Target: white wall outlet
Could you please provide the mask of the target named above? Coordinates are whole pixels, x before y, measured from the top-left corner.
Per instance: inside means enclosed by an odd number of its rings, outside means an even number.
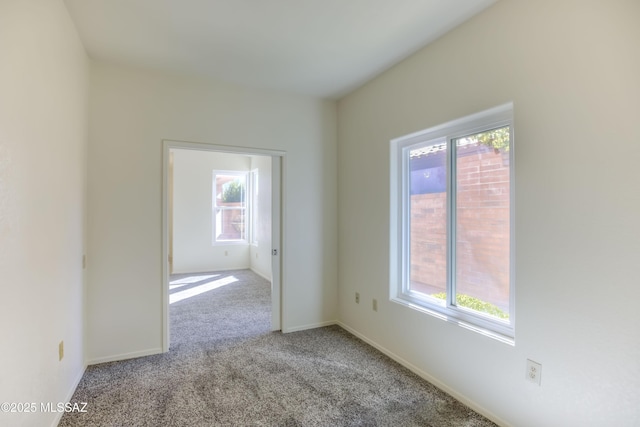
[[[526,369],[526,380],[539,385],[541,384],[541,364],[538,363],[527,358]]]
[[[373,299],[372,304],[373,311],[378,311],[378,304],[377,299]]]
[[[360,295],[357,291],[355,294],[355,301],[358,305],[360,301]]]

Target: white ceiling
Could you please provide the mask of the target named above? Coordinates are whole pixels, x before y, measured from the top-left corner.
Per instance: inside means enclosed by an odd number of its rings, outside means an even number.
[[[337,98],[354,89],[492,4],[497,0],[64,0],[89,54],[94,59],[179,72],[210,76],[245,85],[323,97]]]

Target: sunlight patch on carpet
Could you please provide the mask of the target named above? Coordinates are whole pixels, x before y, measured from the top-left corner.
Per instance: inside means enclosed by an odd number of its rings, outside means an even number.
[[[212,290],[239,281],[235,276],[229,276],[221,279],[214,280],[192,288],[186,290],[173,293],[169,296],[170,300],[170,304],[183,300],[187,298],[193,297]]]
[[[169,288],[174,289],[188,284],[192,284],[212,278],[220,276],[218,273],[214,275],[204,275],[190,276],[179,279],[174,280],[169,283],[170,284]]]

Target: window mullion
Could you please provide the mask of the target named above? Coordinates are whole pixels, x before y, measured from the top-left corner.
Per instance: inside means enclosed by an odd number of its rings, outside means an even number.
[[[456,306],[456,285],[455,281],[456,261],[456,185],[456,178],[457,174],[456,167],[456,144],[453,138],[447,137],[447,231],[447,306]]]
[[[407,148],[402,150],[401,167],[403,172],[402,176],[401,191],[401,210],[400,214],[402,218],[402,246],[403,258],[402,263],[408,267],[402,269],[402,293],[407,294],[411,287],[410,283],[411,277],[411,247],[410,243],[411,221],[410,209],[411,205],[410,189],[409,185],[410,179],[409,156],[410,150]]]

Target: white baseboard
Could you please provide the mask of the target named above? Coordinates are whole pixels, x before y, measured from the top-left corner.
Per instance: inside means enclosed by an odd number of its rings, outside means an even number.
[[[510,427],[510,424],[503,420],[465,396],[452,389],[431,375],[409,362],[397,355],[391,351],[350,327],[339,321],[336,324],[373,347],[416,374],[441,390],[450,395],[470,408],[502,427]]]
[[[249,269],[256,274],[261,277],[270,282],[272,281],[271,277],[267,277],[266,275],[259,271],[251,267]]]
[[[282,332],[284,333],[288,333],[301,331],[309,329],[313,329],[323,327],[334,325],[339,323],[338,322],[334,320],[335,321],[329,321],[321,322],[313,324],[304,325],[282,328]]]
[[[214,272],[220,272],[240,270],[245,270],[251,268],[248,266],[240,266],[238,267],[223,268],[219,268],[200,270],[195,271],[191,270],[187,270],[181,271],[183,270],[175,271],[175,270],[169,274],[202,274]]]
[[[77,377],[72,384],[72,385],[65,398],[62,402],[70,402],[86,370],[87,366],[85,364],[83,368]],[[56,412],[56,415],[50,427],[55,427],[59,424],[61,419],[65,412]]]
[[[116,361],[120,361],[134,358],[147,356],[157,354],[163,353],[162,348],[155,348],[153,349],[143,350],[141,351],[122,354],[91,359],[87,361],[87,365],[92,365]]]

